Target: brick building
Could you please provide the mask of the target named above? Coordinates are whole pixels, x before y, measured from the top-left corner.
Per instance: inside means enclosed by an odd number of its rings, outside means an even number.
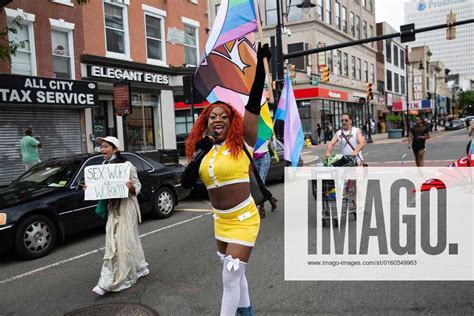
[[[17,85],[24,85],[26,79],[40,86],[59,79],[78,80],[73,82],[79,93],[84,89],[91,89],[94,102],[83,104],[76,100],[60,98],[57,104],[42,102],[26,105],[5,98],[0,103],[7,104],[0,109],[0,159],[11,162],[7,168],[3,164],[0,174],[11,174],[9,178],[18,175],[21,165],[19,142],[25,127],[32,126],[35,134],[43,139],[44,146],[40,152],[40,159],[80,152],[92,152],[96,146],[94,139],[99,136],[116,135],[125,145],[126,149],[136,151],[152,151],[176,148],[176,129],[182,129],[183,122],[186,130],[192,124],[187,117],[177,120],[175,114],[175,103],[180,107],[184,106],[183,76],[191,75],[200,60],[200,53],[206,42],[208,29],[207,2],[202,0],[95,0],[80,6],[73,0],[15,0],[2,9],[0,16],[0,27],[4,28],[10,22],[21,16],[17,34],[9,33],[8,40],[26,43],[12,58],[11,67],[7,61],[0,63],[0,73],[7,74],[18,81]],[[130,116],[118,116],[114,105],[114,84],[129,83],[131,102]],[[1,150],[4,145],[10,150]]]
[[[85,111],[86,106],[95,106],[96,87],[89,88],[87,82],[73,81],[81,78],[80,56],[84,49],[84,33],[82,27],[82,18],[73,5],[64,5],[65,1],[40,1],[14,0],[0,12],[0,29],[4,30],[8,24],[14,27],[17,32],[8,32],[8,40],[12,42],[23,43],[11,60],[11,64],[6,60],[0,62],[0,104],[0,181],[0,185],[7,184],[24,170],[20,153],[19,143],[26,127],[32,127],[35,136],[40,137],[43,145],[40,151],[40,160],[58,156],[84,152],[86,148]],[[83,97],[87,94],[92,96],[91,102],[78,102],[77,96]],[[17,20],[18,24],[12,22]]]
[[[199,54],[207,39],[207,3],[203,1],[178,0],[174,1],[158,0],[141,0],[137,1],[123,0],[92,1],[81,7],[84,24],[84,51],[81,58],[83,78],[99,82],[99,107],[86,110],[86,117],[90,118],[91,124],[87,126],[87,134],[95,137],[108,134],[116,135],[127,144],[128,150],[141,151],[176,148],[176,131],[180,122],[176,123],[174,104],[184,100],[183,76],[192,74],[200,59]],[[132,112],[124,121],[120,116],[113,116],[113,84],[123,79],[131,82]],[[93,143],[88,141],[88,151],[92,150]]]

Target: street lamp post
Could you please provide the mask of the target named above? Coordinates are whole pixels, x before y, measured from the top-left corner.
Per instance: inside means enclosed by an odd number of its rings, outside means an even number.
[[[409,137],[409,103],[409,71],[408,67],[410,67],[409,60],[409,54],[408,56],[409,50],[408,45],[406,45],[405,56],[405,60],[406,80],[406,111],[405,120],[406,130],[405,137]],[[413,83],[413,79],[412,77],[412,81]]]

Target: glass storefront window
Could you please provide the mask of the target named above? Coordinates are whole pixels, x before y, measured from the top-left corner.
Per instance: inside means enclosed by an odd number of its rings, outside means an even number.
[[[93,125],[93,136],[94,134],[93,144],[94,148],[98,147],[98,144],[94,140],[98,137],[105,137],[109,134],[107,128],[108,124],[107,119],[107,109],[108,101],[100,101],[100,106],[91,108],[92,109]]]
[[[145,151],[156,150],[156,143],[157,135],[155,135],[155,122],[154,111],[158,104],[158,96],[151,94],[132,95],[132,114],[126,118],[126,127],[127,129],[126,134],[128,138],[128,151]]]
[[[297,105],[298,108],[304,135],[305,134],[311,134],[312,132],[311,119],[311,101],[307,100],[303,101],[299,101],[298,100]]]

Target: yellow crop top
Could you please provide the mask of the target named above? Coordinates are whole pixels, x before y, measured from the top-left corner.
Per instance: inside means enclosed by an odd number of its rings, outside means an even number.
[[[209,189],[216,188],[236,183],[249,182],[249,168],[250,162],[246,154],[242,148],[237,158],[234,158],[231,154],[229,149],[225,143],[220,146],[214,146],[206,155],[201,162],[199,170],[199,175],[208,190]],[[253,149],[246,145],[251,155],[253,150]]]

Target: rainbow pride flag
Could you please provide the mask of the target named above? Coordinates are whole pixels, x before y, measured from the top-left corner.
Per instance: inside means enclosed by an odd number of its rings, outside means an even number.
[[[257,159],[264,155],[268,150],[268,144],[273,134],[273,125],[269,108],[267,101],[266,103],[262,106],[260,116],[258,122],[258,131],[256,144],[254,148],[254,153],[253,155],[255,159]]]
[[[325,193],[326,197],[330,199],[336,199],[336,189],[334,188],[330,190]]]

